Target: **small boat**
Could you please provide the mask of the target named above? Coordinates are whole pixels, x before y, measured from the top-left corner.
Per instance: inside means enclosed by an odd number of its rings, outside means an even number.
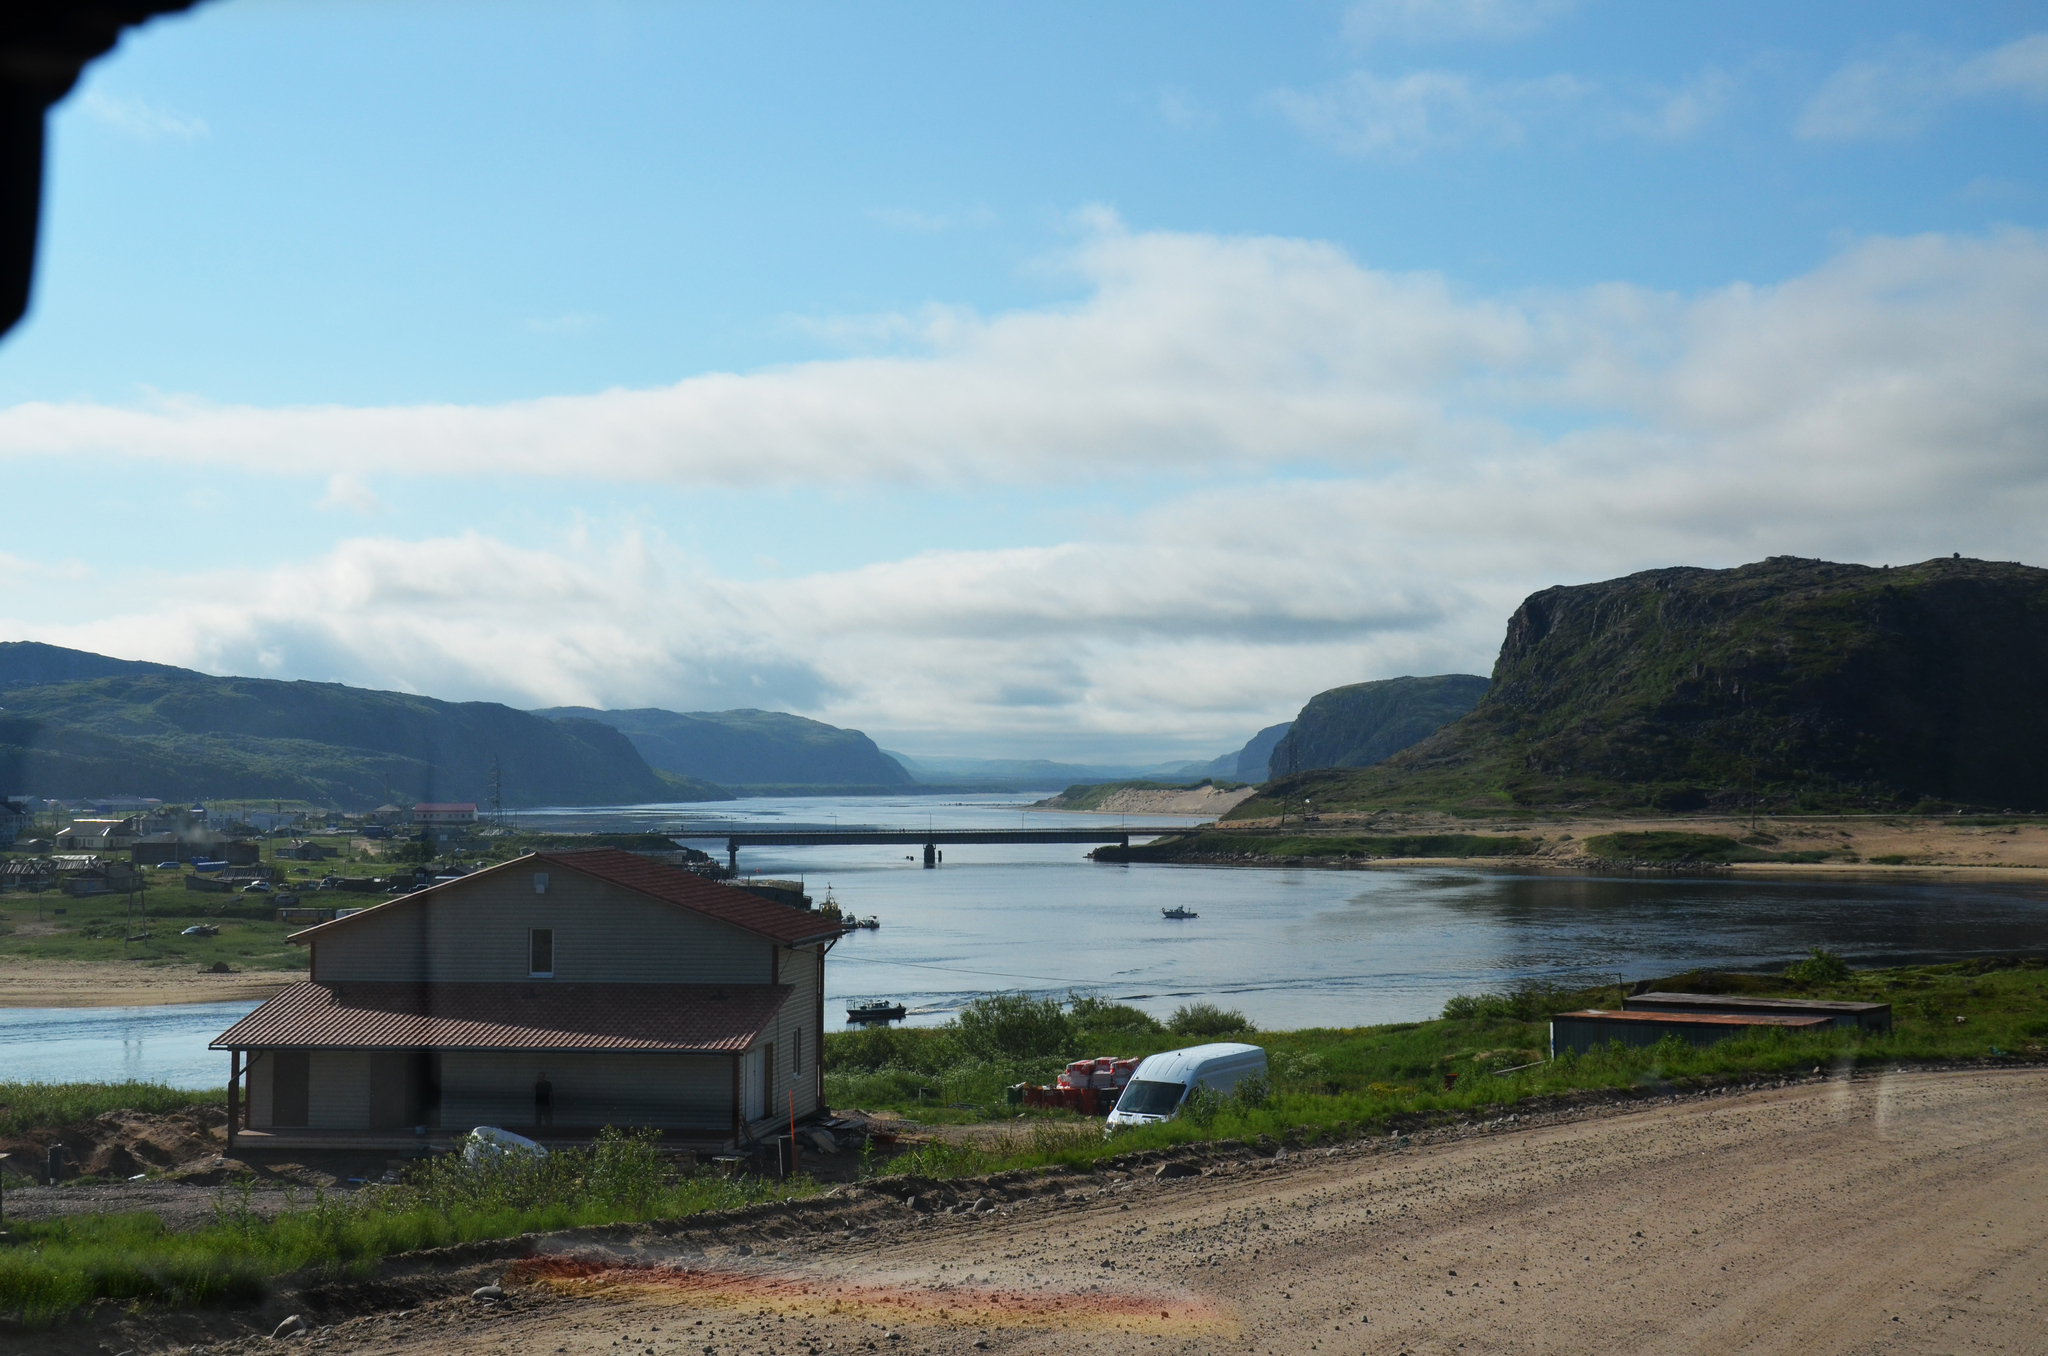
[[[876,1000],[865,1003],[849,1006],[847,1010],[847,1020],[851,1023],[859,1024],[900,1020],[906,1016],[906,1006],[900,1003],[891,1003],[885,1000]]]
[[[850,921],[847,926],[860,929],[875,930],[880,926],[878,916],[869,916],[865,918],[857,918]]]
[[[1195,912],[1179,906],[1169,909],[1161,909],[1164,918],[1180,920],[1197,918],[1199,915]]]

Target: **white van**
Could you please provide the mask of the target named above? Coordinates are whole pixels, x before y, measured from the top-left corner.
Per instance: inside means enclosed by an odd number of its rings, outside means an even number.
[[[1260,1046],[1237,1043],[1213,1043],[1146,1057],[1137,1067],[1108,1119],[1109,1126],[1150,1124],[1173,1118],[1189,1093],[1195,1086],[1206,1086],[1220,1095],[1229,1095],[1245,1077],[1267,1077],[1267,1054]]]

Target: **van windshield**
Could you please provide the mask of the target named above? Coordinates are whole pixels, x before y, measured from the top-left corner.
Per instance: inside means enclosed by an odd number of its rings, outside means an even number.
[[[1182,1083],[1148,1080],[1133,1080],[1128,1086],[1116,1106],[1117,1111],[1141,1115],[1168,1116],[1172,1114],[1186,1092],[1186,1087]]]

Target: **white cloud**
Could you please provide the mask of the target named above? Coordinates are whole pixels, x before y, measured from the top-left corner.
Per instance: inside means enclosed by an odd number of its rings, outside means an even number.
[[[1155,109],[1161,121],[1174,128],[1184,130],[1214,125],[1216,118],[1207,110],[1185,89],[1170,87],[1160,90],[1155,101]]]
[[[420,542],[365,538],[267,574],[108,582],[119,615],[11,633],[222,671],[261,671],[535,705],[781,706],[931,749],[1216,754],[1325,686],[1405,672],[1486,671],[1510,609],[1532,589],[1676,563],[1728,565],[1780,553],[1897,563],[1955,552],[2008,560],[2036,553],[2048,501],[2048,234],[1866,240],[1802,277],[1683,296],[1616,284],[1565,292],[1472,298],[1434,277],[1376,273],[1313,241],[1110,234],[1082,251],[1093,294],[1070,308],[929,321],[925,357],[837,362],[716,380],[715,420],[682,387],[470,411],[125,412],[93,434],[165,457],[235,456],[269,469],[268,439],[353,449],[389,476],[422,459],[468,467],[502,446],[498,483],[556,475],[552,447],[580,474],[667,476],[732,460],[767,466],[761,484],[826,474],[878,484],[961,459],[971,478],[1076,480],[1134,466],[1186,486],[1176,498],[1041,547],[920,553],[857,568],[734,580],[654,532],[570,524],[558,543],[514,543],[474,534]],[[0,445],[16,452],[59,436],[81,408],[0,416]]]
[[[80,106],[97,121],[127,134],[144,140],[171,139],[189,141],[207,134],[210,129],[203,118],[157,106],[139,98],[109,94],[97,89],[89,89],[81,96]]]
[[[1357,0],[1345,11],[1343,26],[1346,37],[1360,43],[1389,38],[1411,41],[1439,41],[1469,39],[1503,40],[1526,36],[1545,27],[1576,7],[1577,0]]]
[[[1806,108],[1798,126],[1800,136],[1818,141],[1905,138],[1926,129],[1946,107],[1961,101],[2011,95],[2037,102],[2048,98],[2048,33],[2035,33],[1969,57],[1941,51],[1912,38],[1900,38],[1881,56],[1847,62],[1829,77]]]
[[[325,493],[315,506],[323,511],[344,509],[368,516],[384,511],[387,506],[360,477],[352,473],[342,472],[329,477]]]

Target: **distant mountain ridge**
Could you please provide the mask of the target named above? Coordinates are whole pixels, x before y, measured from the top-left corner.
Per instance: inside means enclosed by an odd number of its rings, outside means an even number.
[[[1324,768],[1353,768],[1373,765],[1423,740],[1473,709],[1488,688],[1489,679],[1475,675],[1454,674],[1425,677],[1407,676],[1348,685],[1317,694],[1306,705],[1269,754],[1270,775],[1281,776]]]
[[[891,787],[913,785],[912,775],[863,733],[786,713],[749,709],[685,714],[652,707],[609,711],[580,707],[556,707],[532,713],[551,720],[596,722],[621,732],[650,766],[678,775],[729,786]]]
[[[1671,568],[1533,593],[1511,617],[1486,695],[1469,714],[1424,741],[1368,769],[1309,772],[1274,785],[1232,815],[1253,818],[1290,797],[1312,794],[1319,807],[1703,809],[2048,809],[2048,569],[1954,557],[1894,568],[1777,557],[1732,569]]]
[[[617,730],[591,721],[548,721],[494,702],[457,703],[329,683],[225,677],[26,642],[0,643],[0,792],[66,798],[129,792],[175,798],[277,798],[364,809],[390,799],[488,802],[494,761],[507,807],[727,798],[722,787],[656,773]]]

